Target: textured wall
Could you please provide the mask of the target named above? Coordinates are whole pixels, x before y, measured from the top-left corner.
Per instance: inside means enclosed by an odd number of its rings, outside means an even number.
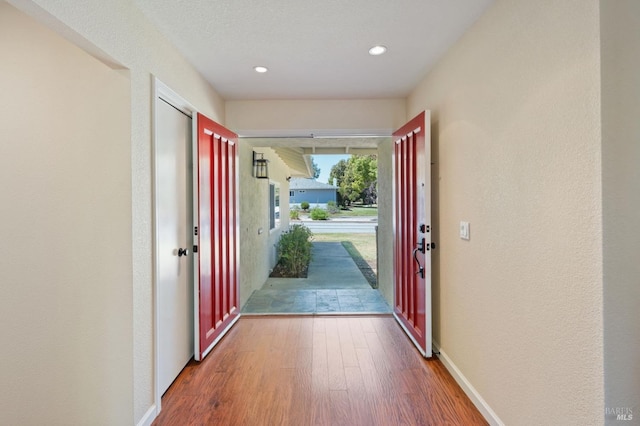
[[[640,228],[637,223],[640,209],[640,89],[640,51],[635,47],[640,46],[640,3],[634,0],[600,1],[601,8],[602,42],[602,124],[604,255],[605,386],[606,390],[607,425],[625,423],[616,421],[616,409],[631,409],[634,421],[640,420],[640,319],[638,313],[640,301]]]
[[[505,424],[529,425],[548,424],[602,425],[603,410],[602,297],[602,245],[600,155],[600,53],[598,1],[498,1],[446,55],[408,99],[408,117],[424,109],[432,111],[433,138],[438,166],[437,196],[439,231],[439,264],[434,303],[438,319],[434,333],[444,351]],[[461,240],[458,235],[459,221],[471,222],[471,241]]]
[[[269,173],[270,179],[257,179],[252,176],[253,170],[251,165],[254,148],[247,141],[240,140],[240,239],[241,243],[240,264],[240,291],[241,307],[247,300],[253,291],[262,287],[274,265],[274,259],[271,255],[282,231],[288,229],[289,223],[289,184],[286,180],[288,170],[282,160],[270,148],[255,148],[256,152],[264,153],[264,158],[268,160]],[[280,184],[280,227],[270,231],[268,210],[269,206],[269,182]]]
[[[379,145],[378,150],[378,280],[379,290],[388,302],[390,306],[393,306],[393,201],[392,192],[393,188],[392,175],[392,141]]]
[[[0,111],[0,233],[2,240],[0,247],[0,361],[0,425],[100,425],[131,424],[133,420],[133,361],[131,231],[131,196],[130,81],[127,73],[111,69],[4,2],[0,2],[0,91],[3,95]]]
[[[134,419],[136,424],[154,404],[153,381],[153,255],[151,185],[151,132],[152,76],[157,77],[202,112],[218,122],[224,124],[224,102],[197,72],[149,22],[129,0],[116,0],[105,2],[98,0],[88,0],[80,2],[67,0],[9,0],[14,4],[72,41],[97,56],[128,70],[131,83],[130,113],[131,133],[131,186],[132,242],[128,242],[132,250],[133,283],[129,286],[133,294]],[[114,316],[120,315],[121,306],[114,306]]]

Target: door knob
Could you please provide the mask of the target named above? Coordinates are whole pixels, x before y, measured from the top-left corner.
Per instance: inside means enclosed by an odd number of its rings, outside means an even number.
[[[189,253],[188,249],[184,248],[179,248],[178,251],[178,257],[185,256],[187,256]]]

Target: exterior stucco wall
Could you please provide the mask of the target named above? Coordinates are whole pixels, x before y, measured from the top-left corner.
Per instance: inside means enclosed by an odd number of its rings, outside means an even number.
[[[286,179],[289,175],[287,167],[277,155],[269,148],[255,148],[240,140],[240,227],[241,252],[240,257],[240,293],[241,307],[247,300],[253,291],[260,288],[266,281],[270,272],[275,265],[275,247],[282,232],[287,230],[289,226],[289,185]],[[269,183],[280,184],[280,224],[278,228],[269,230]],[[252,176],[252,161],[254,151],[264,153],[264,158],[269,161],[269,179],[257,179]]]

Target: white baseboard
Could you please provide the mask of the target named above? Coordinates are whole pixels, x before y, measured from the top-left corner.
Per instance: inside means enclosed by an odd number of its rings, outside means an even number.
[[[453,362],[440,347],[440,345],[435,341],[433,341],[435,352],[439,352],[438,357],[449,372],[472,402],[490,424],[494,426],[503,426],[505,425],[491,408],[487,402],[482,398],[478,392],[471,384]]]
[[[136,426],[150,426],[157,416],[157,411],[156,406],[154,403],[148,410],[142,418],[137,424]]]

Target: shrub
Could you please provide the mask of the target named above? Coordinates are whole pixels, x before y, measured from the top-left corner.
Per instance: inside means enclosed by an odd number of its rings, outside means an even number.
[[[290,212],[290,219],[294,220],[298,220],[300,217],[299,210],[295,209],[291,209]]]
[[[327,209],[330,214],[335,214],[339,212],[339,210],[335,201],[328,201],[327,206],[328,207]]]
[[[327,211],[321,208],[317,207],[316,207],[311,210],[310,215],[311,219],[314,220],[327,220],[329,215]]]
[[[300,204],[301,209],[306,211],[308,210],[310,206],[309,202],[305,201],[302,201]]]
[[[297,277],[307,268],[311,258],[311,250],[312,244],[310,240],[312,236],[311,231],[303,225],[293,225],[288,232],[282,234],[277,246],[278,254],[278,263],[289,276]]]

